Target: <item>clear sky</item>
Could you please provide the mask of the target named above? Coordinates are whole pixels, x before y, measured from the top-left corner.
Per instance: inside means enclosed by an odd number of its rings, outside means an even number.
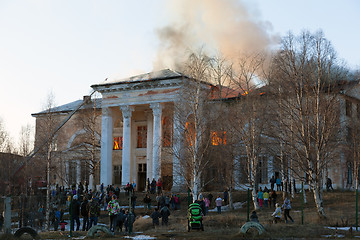
[[[154,63],[160,44],[156,33],[158,29],[167,25],[173,20],[171,16],[177,14],[177,7],[169,8],[173,0],[6,0],[0,0],[0,116],[13,139],[17,141],[21,127],[29,123],[35,125],[31,114],[43,110],[48,95],[51,91],[55,95],[56,106],[80,99],[91,92],[90,85],[101,82],[109,76],[125,77],[139,73],[152,71]],[[250,17],[265,24],[268,33],[283,35],[290,30],[297,34],[303,29],[314,31],[321,28],[332,43],[339,54],[352,68],[360,68],[360,0],[296,0],[251,0],[237,2],[247,6]],[[238,0],[228,0],[233,2]]]

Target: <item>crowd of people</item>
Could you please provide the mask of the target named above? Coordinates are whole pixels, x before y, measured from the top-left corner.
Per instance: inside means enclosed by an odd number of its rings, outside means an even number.
[[[162,225],[168,225],[169,217],[172,211],[181,210],[181,202],[187,198],[181,199],[180,194],[174,193],[164,192],[162,188],[163,186],[161,179],[151,181],[147,178],[144,198],[137,203],[137,187],[135,182],[128,183],[122,190],[119,186],[114,186],[110,185],[106,186],[102,184],[97,191],[92,191],[89,187],[87,183],[83,184],[74,185],[70,188],[66,188],[58,186],[53,187],[51,193],[50,223],[56,232],[59,228],[63,231],[68,223],[72,231],[87,231],[93,226],[98,224],[101,210],[106,211],[109,217],[109,227],[111,231],[122,231],[124,226],[126,232],[136,219],[135,208],[143,203],[144,213],[150,216],[153,222],[154,227],[159,226],[161,217]],[[293,221],[290,215],[291,205],[289,198],[285,198],[282,206],[277,200],[278,196],[276,191],[281,191],[290,190],[287,183],[273,176],[270,180],[270,190],[266,186],[263,190],[261,187],[257,193],[257,200],[260,208],[275,208],[273,214],[274,222],[278,222],[283,213],[286,223],[288,220]],[[205,196],[200,193],[195,202],[201,207],[203,216],[207,215],[211,207],[215,207],[218,214],[222,214],[222,206],[228,204],[229,200],[229,192],[225,188],[222,195],[218,193],[215,197],[210,193]],[[30,212],[26,223],[30,226],[42,229],[44,225],[46,213],[43,202],[39,202],[39,206],[34,213]],[[127,206],[121,207],[120,200],[127,202],[131,201],[131,211]],[[64,221],[64,215],[69,214],[68,221]],[[0,215],[0,228],[3,220]],[[330,189],[331,185],[328,183]]]

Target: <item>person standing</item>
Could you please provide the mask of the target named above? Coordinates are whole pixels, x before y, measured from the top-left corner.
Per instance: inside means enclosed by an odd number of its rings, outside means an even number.
[[[136,190],[136,183],[137,182],[133,181],[132,186],[132,192],[134,193]]]
[[[327,178],[326,185],[327,191],[330,191],[330,188],[333,192],[334,190],[332,186],[332,180],[329,178]]]
[[[79,196],[75,195],[73,197],[71,209],[71,215],[72,213],[71,222],[71,230],[74,231],[74,227],[75,227],[74,222],[75,220],[77,225],[76,227],[76,231],[79,231],[80,227],[80,218],[79,220],[80,212],[80,202],[78,201],[78,197]]]
[[[271,190],[274,190],[274,186],[276,182],[274,175],[273,175],[270,180],[271,188]]]
[[[160,194],[162,193],[162,183],[161,178],[159,178],[156,184],[157,188],[157,193]]]
[[[224,203],[226,206],[228,203],[228,191],[229,190],[225,189],[223,195],[224,199],[223,197]]]
[[[293,223],[294,221],[290,215],[291,205],[290,200],[287,198],[285,198],[284,203],[282,206],[282,207],[284,210],[284,216],[286,224],[288,222],[287,219],[288,217]]]
[[[147,214],[148,210],[150,211],[151,209],[151,199],[148,194],[146,194],[143,200],[144,204],[145,213]]]
[[[90,220],[88,229],[89,227],[89,230],[92,226],[92,224],[97,225],[98,219],[98,218],[100,215],[100,205],[98,201],[93,197],[92,197],[89,203],[89,214]]]
[[[209,202],[209,206],[210,208],[212,203],[213,197],[213,196],[210,192],[207,197],[210,203]]]
[[[120,207],[117,201],[116,200],[116,195],[113,195],[112,198],[112,200],[108,202],[107,208],[110,219],[110,229],[113,233],[115,229],[115,227],[117,215],[120,211]]]
[[[263,200],[263,194],[261,186],[257,194],[257,198],[259,203],[259,207],[262,208],[263,202],[264,198]]]
[[[218,196],[215,201],[216,203],[217,210],[218,214],[221,214],[222,201],[223,201],[220,196]]]
[[[275,208],[276,205],[276,202],[277,196],[276,192],[273,190],[272,190],[270,195],[271,201],[271,202]]]
[[[198,203],[201,208],[204,215],[206,215],[206,208],[205,201],[203,199],[203,195],[201,194],[199,194],[199,198],[193,203]]]
[[[265,208],[266,207],[270,207],[268,203],[269,203],[269,195],[268,191],[264,191],[263,195],[264,203]]]
[[[154,211],[150,216],[152,219],[153,227],[158,226],[159,226],[159,219],[161,216],[161,215],[158,210],[158,208],[155,208]]]
[[[4,219],[3,214],[4,213],[0,212],[0,233],[2,231],[2,227],[4,223]]]
[[[162,225],[166,225],[167,227],[168,223],[168,218],[170,215],[169,205],[168,204],[166,205],[165,206],[161,208],[160,213],[162,220]]]
[[[210,206],[210,202],[208,198],[206,197],[204,198],[205,206],[205,211],[204,215],[207,215],[208,213],[209,208]]]
[[[85,197],[84,196],[83,201],[81,204],[81,214],[83,218],[83,224],[82,231],[87,231],[89,228],[89,210],[87,197]]]
[[[281,191],[281,185],[282,183],[280,178],[279,175],[276,179],[276,181],[277,191]]]

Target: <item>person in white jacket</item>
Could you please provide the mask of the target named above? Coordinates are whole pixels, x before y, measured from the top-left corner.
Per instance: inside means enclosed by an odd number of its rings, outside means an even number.
[[[281,214],[281,208],[278,203],[275,204],[276,208],[273,214],[272,213],[273,219],[273,220],[276,224],[279,220],[280,222]]]

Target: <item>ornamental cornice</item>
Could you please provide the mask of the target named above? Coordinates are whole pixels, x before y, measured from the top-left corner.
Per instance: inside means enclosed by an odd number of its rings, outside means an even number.
[[[173,81],[166,80],[168,81],[163,80],[165,81],[142,82],[121,84],[109,86],[97,86],[96,89],[97,90],[104,93],[111,92],[116,92],[134,90],[142,90],[158,88],[163,88],[176,87],[180,85],[181,83],[181,79],[177,79],[176,81],[172,80]]]

